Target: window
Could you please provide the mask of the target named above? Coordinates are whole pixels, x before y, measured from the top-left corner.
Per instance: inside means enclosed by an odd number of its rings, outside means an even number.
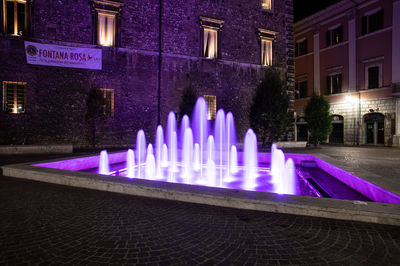
[[[115,15],[100,13],[98,15],[98,35],[97,33],[98,38],[97,42],[99,45],[106,46],[114,46],[115,34]]]
[[[379,83],[380,77],[380,70],[379,66],[372,66],[374,67],[369,67],[367,71],[368,71],[368,89],[370,89],[379,88],[380,86],[380,81]]]
[[[263,9],[268,10],[272,10],[272,3],[273,5],[272,1],[274,0],[261,0],[261,5]]]
[[[330,46],[335,45],[342,42],[343,40],[343,28],[342,26],[338,26],[337,28],[331,29],[327,31],[327,47]]]
[[[7,81],[3,82],[3,111],[8,113],[12,113],[16,114],[25,112],[26,104],[26,83],[24,82],[5,82]]]
[[[5,26],[4,24],[5,32],[8,34],[21,36],[26,35],[27,24],[26,13],[27,15],[26,6],[26,0],[4,0],[4,16],[5,16],[4,20]]]
[[[382,29],[383,29],[383,15],[384,17],[383,9],[380,9],[380,10],[370,15],[363,16],[362,19],[362,33],[363,35],[369,33]]]
[[[272,64],[272,41],[268,39],[261,39],[261,64],[264,66],[271,66]]]
[[[224,21],[213,18],[205,17],[200,17],[201,22],[202,38],[202,45],[201,56],[212,59],[219,58],[221,53],[220,52],[221,43],[220,38],[220,33],[222,29]]]
[[[212,95],[204,95],[204,99],[205,99],[207,103],[208,111],[207,119],[210,120],[214,120],[216,116],[216,96]]]
[[[103,92],[104,98],[104,113],[106,117],[114,117],[114,90],[112,89],[104,89],[104,88],[100,90]]]
[[[261,65],[266,66],[272,66],[273,61],[272,60],[273,52],[272,48],[273,49],[272,45],[274,40],[275,40],[278,33],[279,32],[276,32],[260,28],[258,30],[258,35],[260,40],[261,52]]]
[[[296,95],[295,93],[296,99],[305,98],[307,97],[307,80],[302,80],[300,81],[296,81],[295,83]]]
[[[342,91],[342,74],[340,73],[336,74],[332,74],[327,76],[327,94],[332,94],[341,93]]]
[[[118,20],[121,12],[122,2],[115,0],[97,0],[95,1],[90,1],[92,4],[94,25],[93,26],[93,43],[104,46],[118,46]]]
[[[203,41],[204,41],[203,48],[203,56],[209,58],[217,58],[218,56],[218,34],[217,30],[206,28],[204,28],[204,32]]]
[[[296,42],[295,51],[295,55],[296,57],[307,54],[308,51],[306,50],[308,49],[307,46],[307,39],[303,39],[303,40]]]

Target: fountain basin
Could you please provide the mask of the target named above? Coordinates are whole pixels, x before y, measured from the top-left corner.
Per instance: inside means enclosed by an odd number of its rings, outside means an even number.
[[[251,191],[218,187],[218,188],[133,178],[133,179],[117,176],[111,176],[85,172],[79,172],[80,170],[98,167],[99,161],[99,156],[80,157],[32,164],[23,164],[3,166],[3,175],[8,176],[58,184],[120,193],[134,195],[204,204],[234,208],[312,216],[387,224],[400,225],[400,197],[393,193],[351,174],[312,155],[285,154],[287,158],[291,158],[299,169],[311,169],[316,167],[365,196],[370,200],[375,202],[367,202],[355,200],[346,200],[271,193],[267,192]],[[120,163],[126,160],[126,152],[109,153],[109,160],[110,164]],[[269,163],[269,153],[258,153],[258,159],[260,163]],[[310,171],[301,171],[297,173],[307,175]],[[243,154],[238,153],[239,161]]]

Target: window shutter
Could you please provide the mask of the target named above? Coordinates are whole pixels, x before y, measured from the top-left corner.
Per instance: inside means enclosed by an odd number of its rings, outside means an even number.
[[[327,47],[331,45],[331,31],[328,30],[326,33],[326,45]]]
[[[326,94],[331,94],[331,76],[327,76],[326,83]]]
[[[378,10],[377,17],[377,29],[383,29],[384,25],[384,11],[382,8],[379,12]]]
[[[338,43],[341,43],[343,39],[343,26],[341,26],[337,29],[337,33],[339,37],[338,39]]]
[[[362,35],[366,34],[367,32],[367,21],[368,17],[367,16],[363,16],[362,19]]]
[[[19,3],[17,3],[17,34],[20,35],[25,35],[25,4]]]
[[[26,86],[23,84],[17,84],[17,104],[18,112],[25,112],[25,97],[26,95],[25,90]]]
[[[343,92],[342,91],[342,74],[339,74],[338,77],[338,89],[337,93]]]
[[[307,42],[307,38],[305,41],[304,39],[303,46],[303,54],[307,54],[308,49],[307,45],[308,47]]]
[[[14,34],[14,2],[12,2],[6,1],[6,16],[7,22],[6,33],[9,34]]]
[[[4,110],[7,112],[11,112],[14,104],[14,87],[12,83],[6,83],[6,96]]]

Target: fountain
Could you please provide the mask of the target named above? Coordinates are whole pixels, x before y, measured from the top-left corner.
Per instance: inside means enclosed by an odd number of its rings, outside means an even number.
[[[102,150],[100,154],[99,164],[99,168],[98,172],[99,174],[108,175],[110,171],[109,166],[108,154],[106,150]]]
[[[243,149],[243,158],[239,161],[236,143],[236,132],[232,112],[225,113],[223,109],[218,110],[214,124],[214,131],[211,135],[208,130],[207,111],[207,106],[204,98],[199,98],[195,106],[192,118],[192,125],[188,116],[184,115],[180,126],[179,139],[177,135],[177,126],[175,113],[171,111],[168,116],[166,135],[165,139],[162,125],[157,125],[154,150],[153,144],[149,143],[146,151],[146,139],[143,129],[137,133],[136,152],[137,165],[135,163],[135,157],[132,149],[127,152],[126,170],[121,172],[125,176],[131,178],[141,178],[191,184],[199,184],[218,187],[239,188],[249,190],[256,190],[272,183],[273,191],[279,193],[293,194],[295,190],[292,186],[296,175],[293,161],[287,161],[285,166],[285,155],[273,144],[271,151],[271,171],[269,179],[264,179],[269,174],[258,164],[257,137],[253,130],[249,129],[245,135]],[[110,173],[101,162],[101,173],[105,174]],[[101,155],[101,160],[105,160],[105,155]]]
[[[165,133],[161,125],[157,126],[154,143],[146,143],[145,131],[139,130],[137,134],[135,151],[131,150],[107,154],[107,151],[102,151],[99,156],[90,156],[86,158],[75,158],[58,161],[35,164],[29,167],[43,167],[75,171],[81,171],[87,173],[76,173],[76,178],[72,178],[67,181],[76,186],[81,186],[110,191],[145,196],[238,208],[278,211],[297,200],[304,202],[308,199],[285,195],[287,194],[352,200],[356,202],[373,201],[391,203],[400,203],[400,196],[359,178],[314,156],[305,154],[285,154],[274,144],[271,148],[271,154],[258,153],[256,135],[252,129],[248,129],[244,137],[243,150],[236,142],[234,121],[231,113],[218,110],[212,134],[207,119],[207,105],[203,98],[198,99],[192,117],[184,116],[178,132],[174,112],[169,113]],[[65,178],[65,171],[55,172],[50,176],[46,172],[46,180],[54,177],[51,182],[62,183],[59,179]],[[336,217],[332,210],[338,203],[333,201],[330,209],[324,213],[324,217]],[[298,205],[294,204],[288,209],[299,215]],[[357,209],[351,217],[359,217],[359,210]],[[302,214],[309,215],[307,207]],[[81,182],[87,178],[91,182]],[[181,184],[167,184],[162,182],[177,183]],[[274,196],[264,192],[276,193]],[[376,219],[382,218],[380,212]],[[363,221],[371,221],[368,217]],[[242,193],[238,190],[248,190]],[[104,176],[93,175],[98,173]],[[271,198],[274,202],[271,206]]]
[[[138,177],[141,177],[142,172],[141,170],[143,166],[141,165],[144,163],[146,156],[146,140],[145,135],[143,130],[139,130],[137,134],[136,145],[136,154],[138,169]]]
[[[127,157],[126,164],[127,172],[126,176],[130,178],[133,178],[134,176],[135,164],[135,160],[134,151],[131,149],[129,149],[127,153]]]

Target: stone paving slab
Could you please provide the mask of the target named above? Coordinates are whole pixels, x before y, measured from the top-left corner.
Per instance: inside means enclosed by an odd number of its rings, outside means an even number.
[[[330,218],[387,224],[400,226],[400,205],[383,203],[350,201],[326,198],[321,198],[292,195],[281,195],[272,193],[226,189],[155,181],[140,179],[128,179],[123,177],[98,175],[96,174],[33,166],[26,164],[7,165],[2,167],[4,175],[8,176],[76,187],[86,188],[132,195],[180,201],[226,207],[293,214]]]
[[[288,149],[287,152],[294,153],[311,154],[316,156],[363,179],[368,181],[394,193],[400,196],[400,149],[388,147],[367,147],[369,146],[353,147],[322,146],[317,148],[299,149]]]
[[[81,264],[102,265],[111,264],[124,265],[400,265],[400,227],[272,213],[242,210],[139,197],[63,186],[5,177],[0,177],[0,265],[40,264],[45,265]]]

